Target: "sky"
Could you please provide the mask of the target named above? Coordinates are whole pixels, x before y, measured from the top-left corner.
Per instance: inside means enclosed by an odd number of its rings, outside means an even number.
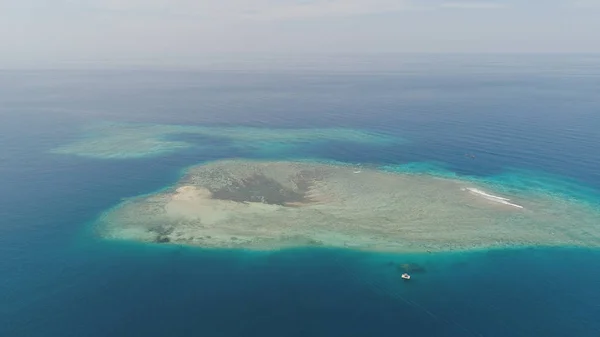
[[[247,55],[304,55],[411,53],[600,53],[600,0],[91,0],[0,0],[0,66],[82,63],[123,64],[190,64],[206,62],[220,54],[238,58]]]

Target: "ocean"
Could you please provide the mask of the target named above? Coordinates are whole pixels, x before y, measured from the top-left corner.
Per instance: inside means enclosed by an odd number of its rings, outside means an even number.
[[[212,250],[193,247],[106,240],[98,236],[93,223],[105,211],[127,198],[154,192],[177,182],[187,166],[225,158],[332,160],[356,165],[398,167],[427,174],[454,175],[487,181],[501,187],[540,191],[600,207],[600,95],[600,58],[591,56],[537,56],[522,57],[496,56],[430,57],[374,63],[358,62],[356,67],[327,67],[327,63],[297,67],[210,69],[0,70],[0,240],[0,336],[79,336],[94,337],[119,336],[482,336],[600,336],[600,249],[581,247],[522,247],[442,253],[400,254],[309,247],[272,251]],[[107,158],[59,153],[52,150],[81,139],[87,127],[107,122],[165,126],[251,127],[263,130],[342,128],[385,134],[403,140],[396,143],[361,142],[342,139],[290,144],[267,142],[246,147],[216,136],[172,133],[164,137],[187,146],[144,156],[125,158]],[[407,263],[421,266],[410,282],[402,282],[397,265]]]

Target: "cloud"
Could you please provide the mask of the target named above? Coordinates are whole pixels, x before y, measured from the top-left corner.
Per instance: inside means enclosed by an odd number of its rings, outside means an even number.
[[[600,0],[550,0],[541,7],[537,3],[513,0],[53,0],[0,0],[0,64],[38,64],[54,62],[78,62],[123,64],[198,65],[214,64],[218,54],[228,54],[235,58],[244,53],[267,55],[274,53],[296,56],[305,53],[325,54],[330,53],[447,52],[564,52],[597,53],[600,24],[596,14]]]
[[[261,9],[252,11],[256,18],[279,19],[310,18],[337,16],[350,16],[381,13],[387,13],[408,10],[416,8],[410,1],[394,0],[332,0],[326,1],[322,0],[320,1],[315,1],[297,2],[292,4],[276,6],[266,6]]]
[[[23,8],[35,7],[67,12],[78,11],[93,15],[105,13],[111,13],[132,16],[179,17],[212,21],[266,20],[270,21],[355,16],[392,13],[415,10],[432,10],[448,8],[459,9],[489,9],[507,7],[501,3],[490,0],[376,0],[58,0],[51,7],[42,0],[21,0],[18,7]]]
[[[600,8],[600,0],[576,0],[578,1],[573,1],[573,6],[580,8]]]
[[[412,1],[408,0],[291,0],[287,1],[267,0],[256,0],[252,1],[240,0],[206,0],[200,1],[186,0],[79,0],[67,0],[71,6],[94,11],[126,12],[133,14],[146,14],[150,13],[168,15],[202,17],[208,19],[267,19],[271,20],[312,18],[336,16],[349,16],[380,13],[386,13],[412,9],[417,7]]]
[[[439,6],[443,8],[462,9],[499,9],[508,7],[503,3],[493,2],[473,1],[468,2],[453,2],[443,3]]]

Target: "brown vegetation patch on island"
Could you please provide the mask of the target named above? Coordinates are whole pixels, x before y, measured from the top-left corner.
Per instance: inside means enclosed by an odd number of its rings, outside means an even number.
[[[267,204],[284,206],[289,205],[300,205],[310,203],[312,200],[308,193],[317,178],[315,172],[303,171],[291,178],[296,188],[285,186],[274,179],[268,177],[263,174],[255,174],[235,180],[232,184],[211,190],[213,199],[236,201],[237,202],[259,202]]]

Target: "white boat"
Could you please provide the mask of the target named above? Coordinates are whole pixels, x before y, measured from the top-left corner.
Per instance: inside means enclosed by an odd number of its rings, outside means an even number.
[[[411,276],[407,273],[403,273],[401,276],[402,278],[406,280],[410,280]]]

